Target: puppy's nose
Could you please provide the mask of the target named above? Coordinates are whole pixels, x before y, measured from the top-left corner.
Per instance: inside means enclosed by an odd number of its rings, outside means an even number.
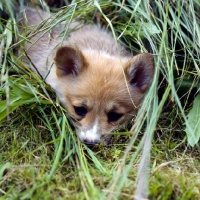
[[[83,142],[87,145],[91,145],[92,146],[100,143],[100,140],[94,140],[84,139]]]

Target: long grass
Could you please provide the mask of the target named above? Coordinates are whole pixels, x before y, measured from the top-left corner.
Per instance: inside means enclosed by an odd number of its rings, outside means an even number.
[[[62,9],[53,9],[52,17],[47,21],[42,21],[35,31],[23,26],[23,33],[19,33],[16,23],[16,17],[13,9],[16,4],[16,1],[6,1],[0,2],[0,8],[6,12],[10,17],[1,19],[0,30],[0,130],[0,199],[131,199],[135,198],[164,199],[200,199],[200,169],[198,140],[200,136],[198,129],[200,125],[197,99],[200,86],[199,76],[200,72],[200,4],[199,0],[157,1],[73,1]],[[76,20],[86,23],[94,23],[94,21],[103,25],[112,33],[117,42],[122,43],[131,52],[151,52],[155,58],[155,75],[150,88],[147,93],[136,117],[124,131],[114,133],[112,144],[108,146],[99,145],[91,149],[86,146],[79,141],[65,114],[65,110],[60,105],[55,93],[21,61],[20,56],[16,57],[15,50],[19,49],[23,50],[23,45],[36,33],[40,31],[47,32],[64,20]],[[194,130],[188,115],[194,103],[197,107],[194,117],[197,128]],[[49,12],[50,8],[42,1],[37,1],[28,4],[34,8],[36,5]],[[25,5],[25,1],[20,1],[21,8]],[[68,34],[67,26],[63,35]]]

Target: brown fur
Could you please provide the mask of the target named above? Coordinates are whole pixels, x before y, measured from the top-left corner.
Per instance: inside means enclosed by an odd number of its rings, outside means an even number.
[[[62,104],[68,111],[80,123],[74,123],[77,128],[77,132],[81,140],[87,143],[97,143],[101,140],[108,141],[109,137],[105,134],[111,132],[117,128],[131,120],[137,109],[150,83],[153,76],[154,66],[153,56],[145,53],[132,57],[121,45],[117,44],[111,34],[106,31],[95,26],[86,25],[71,33],[62,46],[58,48],[62,38],[57,36],[60,34],[57,27],[52,32],[53,39],[49,40],[48,33],[38,40],[38,38],[42,33],[40,33],[31,39],[32,42],[37,41],[34,45],[26,44],[27,53],[38,70],[42,77],[46,77],[45,81],[54,88]],[[37,12],[32,9],[28,8],[27,12],[30,26],[36,24],[41,20]],[[87,109],[87,113],[83,116],[77,114],[75,107]],[[109,114],[115,117],[120,114],[119,120],[109,121]],[[77,22],[70,25],[71,29],[77,26]],[[47,14],[40,11],[40,15],[45,18]],[[33,66],[29,65],[33,70],[37,73]],[[23,59],[29,64],[28,59]],[[34,16],[34,20],[30,19]],[[47,72],[49,74],[46,78]]]

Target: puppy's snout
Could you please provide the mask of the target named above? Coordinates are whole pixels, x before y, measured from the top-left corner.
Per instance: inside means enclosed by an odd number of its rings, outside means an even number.
[[[94,140],[84,139],[83,142],[87,145],[92,145],[92,146],[100,143],[100,140],[96,140],[98,139]]]
[[[95,145],[101,142],[100,137],[101,133],[98,131],[100,130],[99,125],[97,119],[93,124],[88,127],[84,129],[79,132],[78,131],[78,135],[82,142],[88,145]]]

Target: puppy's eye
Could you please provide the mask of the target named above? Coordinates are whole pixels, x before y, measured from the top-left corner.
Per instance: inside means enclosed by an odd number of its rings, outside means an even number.
[[[74,106],[74,110],[76,113],[78,115],[82,117],[84,117],[87,113],[87,109],[86,108],[82,106],[78,107],[79,106]]]
[[[123,114],[115,112],[109,112],[107,115],[109,123],[110,122],[114,122],[120,119],[123,115]]]

